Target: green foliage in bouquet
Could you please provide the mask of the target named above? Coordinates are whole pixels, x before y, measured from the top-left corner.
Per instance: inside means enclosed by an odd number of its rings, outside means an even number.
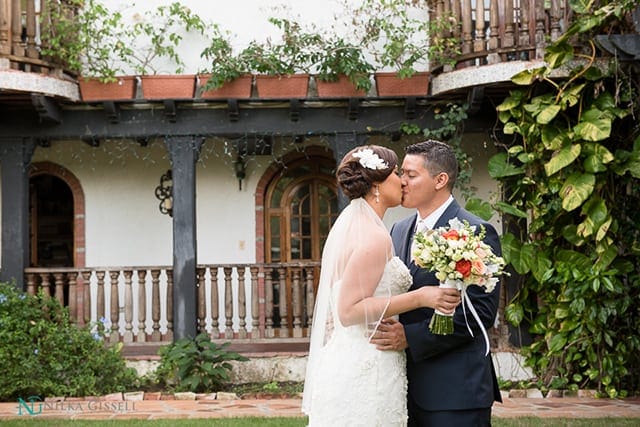
[[[82,396],[101,395],[127,390],[136,380],[136,370],[126,367],[119,348],[105,346],[101,328],[79,328],[71,323],[67,309],[56,300],[41,293],[36,296],[27,295],[8,283],[0,283],[0,373],[0,400],[4,401],[33,396]]]

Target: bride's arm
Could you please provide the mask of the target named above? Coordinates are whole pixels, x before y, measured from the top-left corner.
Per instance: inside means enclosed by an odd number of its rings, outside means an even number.
[[[383,273],[390,254],[390,243],[387,236],[370,236],[371,240],[354,251],[348,261],[343,275],[341,292],[338,302],[338,311],[341,323],[346,326],[375,321],[383,315],[387,317],[424,307],[431,307],[446,313],[451,313],[460,302],[459,292],[455,289],[444,289],[437,287],[423,287],[419,289],[390,297],[383,296],[375,297],[373,295]]]

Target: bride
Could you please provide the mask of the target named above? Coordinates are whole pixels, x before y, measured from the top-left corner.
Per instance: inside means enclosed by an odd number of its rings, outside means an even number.
[[[382,218],[388,208],[398,206],[402,197],[397,155],[391,150],[380,146],[370,145],[355,148],[345,155],[337,171],[337,180],[343,192],[352,201],[341,213],[330,231],[323,251],[321,273],[313,318],[302,408],[309,417],[309,426],[405,426],[407,422],[406,395],[405,352],[379,351],[369,341],[382,319],[422,307],[431,307],[447,313],[451,313],[460,301],[458,290],[427,286],[407,293],[413,279],[401,259],[394,256],[391,238]]]

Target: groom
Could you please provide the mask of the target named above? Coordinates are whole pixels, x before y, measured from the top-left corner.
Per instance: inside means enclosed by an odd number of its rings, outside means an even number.
[[[434,311],[428,308],[422,308],[400,315],[400,323],[390,319],[385,321],[372,341],[381,350],[406,350],[407,358],[409,426],[491,426],[491,405],[501,399],[491,355],[485,356],[486,346],[482,331],[467,307],[466,319],[473,332],[473,336],[468,332],[462,305],[458,305],[454,316],[455,332],[450,335],[434,335],[429,330],[429,323]],[[391,233],[396,253],[409,268],[413,277],[412,290],[424,286],[438,286],[434,272],[418,268],[411,260],[411,245],[416,228],[421,230],[448,226],[448,221],[456,217],[477,226],[484,225],[486,232],[485,242],[490,245],[496,255],[501,255],[499,237],[491,225],[462,208],[452,196],[452,190],[459,170],[455,154],[450,146],[439,141],[429,140],[408,146],[402,166],[403,207],[418,209],[416,214],[394,224]],[[478,286],[468,286],[467,293],[486,330],[492,327],[497,314],[500,288],[498,284],[490,294]]]

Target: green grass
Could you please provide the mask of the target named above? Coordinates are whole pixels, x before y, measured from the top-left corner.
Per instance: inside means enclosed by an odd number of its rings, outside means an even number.
[[[293,418],[284,418],[280,417],[266,418],[244,417],[246,418],[202,419],[172,419],[150,420],[60,420],[31,418],[27,419],[1,420],[2,427],[60,427],[64,426],[81,427],[112,427],[117,426],[146,427],[150,426],[159,427],[240,427],[258,426],[263,427],[301,427],[306,426],[306,418],[301,417]],[[554,427],[558,426],[569,427],[600,427],[605,425],[609,427],[633,427],[638,426],[640,420],[631,418],[605,418],[583,419],[547,418],[525,417],[527,418],[494,418],[491,423],[495,427]]]

